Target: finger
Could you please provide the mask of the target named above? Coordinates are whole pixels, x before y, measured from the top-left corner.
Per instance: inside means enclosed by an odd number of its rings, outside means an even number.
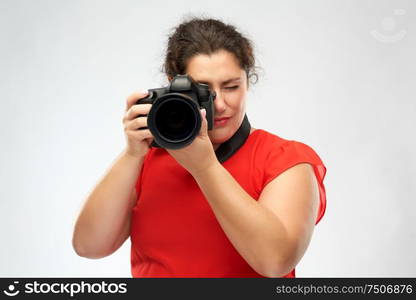
[[[207,135],[207,131],[208,125],[206,117],[206,109],[202,109],[200,110],[202,122],[201,125],[200,134]]]
[[[130,121],[127,121],[125,126],[125,130],[136,130],[140,128],[147,127],[147,117],[141,117],[134,119]]]
[[[127,97],[126,102],[126,109],[124,110],[128,111],[132,105],[133,106],[139,99],[145,98],[148,94],[148,91],[146,90],[142,90],[144,91],[135,92],[131,94],[131,95]]]
[[[149,112],[152,106],[152,104],[138,104],[130,107],[130,108],[125,115],[125,119],[128,120],[132,120],[136,118],[140,115],[148,115]]]
[[[134,120],[134,126],[136,129],[143,128],[147,128],[148,126],[147,121],[147,117],[140,117],[135,119]]]
[[[149,129],[145,129],[137,131],[137,135],[138,135],[143,139],[152,139],[154,138],[153,135]]]
[[[142,129],[144,130],[129,131],[128,135],[134,138],[135,139],[140,140],[149,139],[153,139],[153,136],[149,129]]]

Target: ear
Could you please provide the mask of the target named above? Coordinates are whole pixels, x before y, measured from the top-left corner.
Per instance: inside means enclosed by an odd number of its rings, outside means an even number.
[[[248,70],[246,69],[245,71],[244,69],[246,81],[246,89],[249,90],[250,82],[250,75]]]

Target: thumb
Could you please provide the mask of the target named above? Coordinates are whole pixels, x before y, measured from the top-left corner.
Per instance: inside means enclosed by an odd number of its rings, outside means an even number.
[[[208,126],[206,118],[206,109],[202,109],[200,110],[202,122],[200,132],[201,135],[207,135],[207,128]]]

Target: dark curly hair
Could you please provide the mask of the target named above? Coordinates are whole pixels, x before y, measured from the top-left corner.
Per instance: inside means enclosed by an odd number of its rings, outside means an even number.
[[[193,17],[192,19],[183,22],[173,29],[173,33],[168,38],[165,60],[162,70],[167,76],[171,78],[179,74],[184,74],[186,69],[186,65],[190,58],[198,54],[212,54],[219,50],[225,50],[234,54],[238,61],[240,66],[246,73],[248,82],[256,83],[258,79],[258,74],[256,73],[255,60],[252,43],[249,39],[242,35],[234,26],[215,19]]]

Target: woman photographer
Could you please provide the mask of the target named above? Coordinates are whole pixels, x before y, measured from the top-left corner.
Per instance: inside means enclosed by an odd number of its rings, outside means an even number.
[[[207,131],[206,110],[201,110],[202,124],[199,134],[189,146],[175,150],[151,147],[153,137],[147,126],[147,116],[152,104],[135,104],[147,96],[147,92],[137,92],[128,96],[123,120],[127,146],[87,198],[75,225],[73,237],[73,247],[80,256],[91,258],[105,257],[117,250],[127,238],[131,237],[131,270],[133,277],[295,277],[295,268],[307,249],[315,226],[323,216],[326,205],[325,189],[323,182],[326,171],[324,164],[312,148],[298,141],[287,140],[261,129],[250,128],[242,146],[223,162],[218,161],[216,150],[234,136],[244,122],[247,93],[252,78],[257,79],[252,43],[234,27],[218,20],[193,18],[178,25],[168,41],[164,70],[170,80],[178,74],[187,74],[197,82],[206,84],[217,94],[214,103],[214,129]]]

